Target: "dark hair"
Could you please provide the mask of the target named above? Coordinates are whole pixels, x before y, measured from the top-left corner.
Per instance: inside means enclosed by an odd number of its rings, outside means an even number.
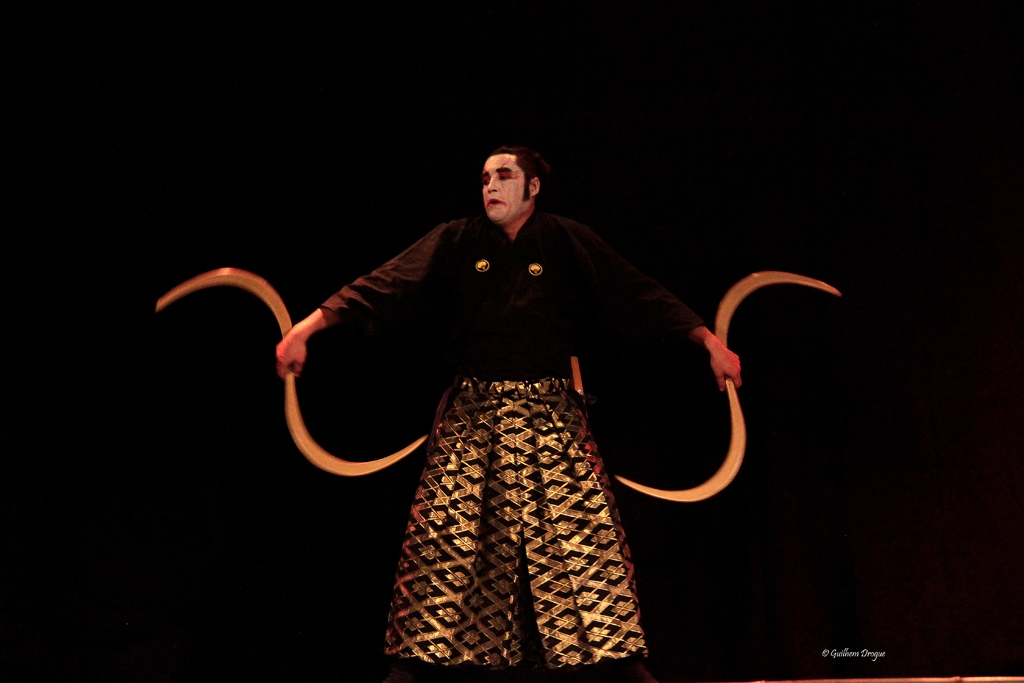
[[[517,163],[524,173],[525,177],[525,191],[528,195],[530,182],[535,177],[540,178],[542,185],[549,179],[553,171],[551,167],[538,152],[525,146],[509,145],[503,145],[492,152],[489,156],[494,156],[502,154],[508,154],[515,155]]]

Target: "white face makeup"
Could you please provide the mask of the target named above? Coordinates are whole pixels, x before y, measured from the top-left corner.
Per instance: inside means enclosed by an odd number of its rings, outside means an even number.
[[[524,200],[525,174],[516,162],[516,155],[503,154],[490,157],[486,160],[482,175],[482,189],[485,211],[492,222],[503,227],[516,222],[532,212],[534,204],[533,198],[539,190],[539,180],[535,178],[531,180],[528,198]]]

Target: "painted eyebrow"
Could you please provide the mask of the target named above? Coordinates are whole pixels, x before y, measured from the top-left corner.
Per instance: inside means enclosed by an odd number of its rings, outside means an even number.
[[[497,173],[505,172],[512,175],[516,175],[516,173],[513,169],[506,167],[500,167],[494,170]],[[490,176],[490,171],[484,171],[481,175],[482,179]]]

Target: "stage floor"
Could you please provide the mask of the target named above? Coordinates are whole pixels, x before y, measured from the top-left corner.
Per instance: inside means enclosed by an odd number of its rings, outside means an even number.
[[[999,676],[995,677],[939,677],[907,678],[903,677],[891,678],[836,678],[814,679],[784,680],[770,680],[751,681],[747,683],[1024,683],[1024,677],[1012,677]]]

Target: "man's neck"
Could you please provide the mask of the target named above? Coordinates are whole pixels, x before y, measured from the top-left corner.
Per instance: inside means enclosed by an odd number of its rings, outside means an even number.
[[[518,233],[522,227],[529,219],[532,215],[535,209],[535,205],[531,204],[529,211],[523,214],[514,221],[501,227],[511,241],[515,240]]]

